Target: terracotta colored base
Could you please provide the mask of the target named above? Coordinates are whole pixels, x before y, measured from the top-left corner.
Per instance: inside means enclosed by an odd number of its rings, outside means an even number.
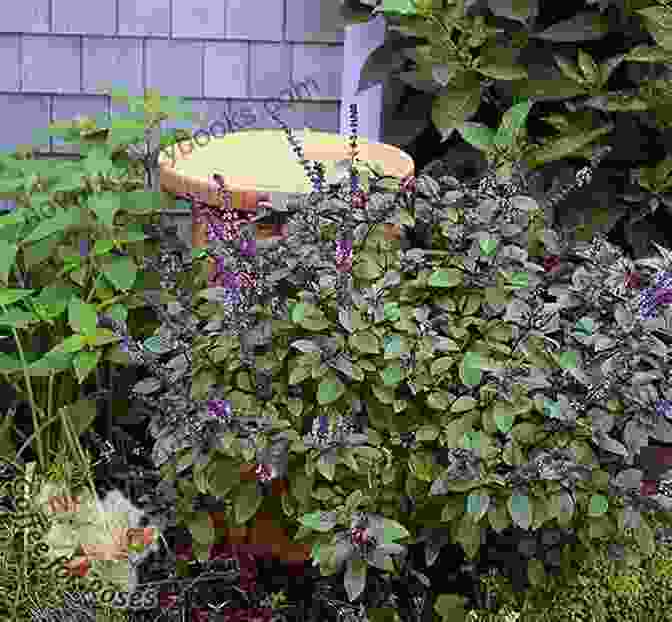
[[[227,527],[224,512],[213,512],[209,514],[211,522],[217,533],[223,535],[225,544],[249,545],[251,553],[261,557],[270,555],[286,563],[301,563],[310,559],[311,549],[309,545],[292,541],[287,534],[286,530],[280,525],[271,512],[259,510],[248,526],[236,527]],[[289,493],[287,478],[272,481],[271,496],[278,497]],[[248,481],[254,478],[254,464],[241,465],[241,481]]]

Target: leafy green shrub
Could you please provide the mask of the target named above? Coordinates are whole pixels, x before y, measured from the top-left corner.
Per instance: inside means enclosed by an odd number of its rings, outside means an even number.
[[[214,535],[211,525],[191,507],[199,492],[228,500],[228,525],[243,524],[257,513],[273,480],[288,477],[290,493],[280,497],[286,525],[301,524],[294,537],[312,543],[313,556],[325,576],[345,570],[344,583],[351,601],[363,593],[369,564],[393,573],[393,557],[405,555],[405,545],[419,541],[424,528],[428,559],[435,559],[447,537],[459,543],[472,560],[479,555],[483,536],[491,528],[500,533],[512,524],[534,532],[549,529],[575,532],[580,543],[575,550],[565,547],[562,564],[565,574],[573,555],[591,555],[596,541],[609,540],[620,552],[634,538],[645,554],[653,553],[653,532],[644,514],[671,505],[664,496],[645,499],[639,495],[640,470],[626,468],[646,437],[671,439],[672,427],[666,418],[670,389],[650,386],[659,374],[635,371],[636,386],[647,384],[649,405],[628,394],[613,368],[615,358],[600,359],[596,370],[590,347],[620,332],[642,331],[625,343],[632,373],[646,355],[664,370],[665,345],[638,324],[651,320],[648,293],[638,317],[635,306],[616,304],[616,328],[592,317],[603,293],[583,265],[565,286],[558,265],[569,255],[552,231],[539,223],[540,206],[511,187],[506,196],[487,197],[488,188],[478,188],[476,206],[459,182],[442,196],[438,183],[428,178],[398,182],[398,189],[378,186],[375,173],[368,181],[370,191],[362,195],[353,176],[349,194],[325,196],[319,172],[302,159],[316,190],[289,223],[289,237],[261,253],[245,252],[252,242],[247,230],[238,239],[214,242],[211,252],[219,261],[222,281],[197,293],[208,301],[194,312],[208,323],[201,332],[190,328],[194,357],[189,395],[178,389],[155,400],[164,413],[156,416],[154,428],[166,478],[177,478],[184,498],[177,509],[203,555]],[[405,227],[428,224],[431,235],[447,249],[400,253],[379,227],[398,216]],[[608,246],[598,239],[580,250],[608,289],[610,281],[599,272],[610,259]],[[344,219],[334,256],[321,237],[319,218]],[[558,255],[545,257],[544,267],[528,260],[527,246],[537,241]],[[544,561],[532,559],[527,570],[534,585],[548,580]],[[187,421],[200,425],[200,441],[174,435]],[[561,304],[543,304],[538,297],[555,284]],[[660,272],[672,265],[667,250],[661,260],[649,260],[648,267]],[[455,597],[441,615],[456,615],[465,606]],[[254,479],[243,478],[244,464],[255,464]],[[143,383],[138,392],[155,394],[159,386]],[[563,346],[547,335],[563,331]],[[173,382],[187,376],[184,364]],[[235,274],[246,273],[245,287]],[[195,288],[204,286],[203,270]],[[607,433],[623,434],[623,443]]]

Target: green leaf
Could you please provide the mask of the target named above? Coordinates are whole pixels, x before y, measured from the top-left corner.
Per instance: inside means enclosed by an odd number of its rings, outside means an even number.
[[[21,243],[22,246],[32,242],[36,242],[48,237],[58,232],[64,232],[71,227],[80,226],[83,220],[81,208],[69,207],[66,210],[60,211],[54,216],[40,223],[33,231],[30,235],[23,239]]]
[[[15,262],[18,246],[5,240],[0,240],[0,281],[4,283],[8,283],[9,274]]]
[[[506,81],[523,80],[528,78],[528,73],[526,67],[506,62],[493,62],[495,63],[478,64],[476,70],[480,73],[488,77],[498,80]]]
[[[345,387],[341,381],[333,374],[329,374],[319,382],[317,397],[318,404],[322,405],[329,404],[339,399],[345,392]]]
[[[405,372],[404,371],[399,364],[390,364],[385,368],[381,374],[382,379],[385,386],[395,386],[399,384],[405,376]]]
[[[107,255],[115,246],[114,242],[111,240],[96,240],[93,250],[93,256]]]
[[[292,322],[299,324],[302,322],[305,317],[306,313],[306,308],[307,308],[305,303],[300,302],[294,305],[291,312],[291,318]]]
[[[583,132],[572,134],[549,140],[548,143],[533,150],[530,155],[526,157],[527,164],[533,169],[547,163],[559,160],[572,155],[586,147],[600,137],[613,131],[614,125],[599,128],[588,132]]]
[[[68,319],[70,327],[76,332],[89,335],[96,331],[97,323],[97,315],[95,305],[84,303],[79,297],[75,296],[70,301],[68,308]]]
[[[533,102],[525,101],[514,106],[505,112],[502,119],[495,138],[495,144],[499,147],[512,147],[521,134],[526,122],[526,120],[533,105]]]
[[[344,577],[344,585],[350,602],[361,595],[364,590],[366,584],[367,564],[365,560],[354,557],[347,560],[346,571]]]
[[[235,520],[237,524],[242,525],[255,515],[263,500],[263,496],[259,492],[256,480],[251,482],[245,482],[239,487],[234,506],[235,516]]]
[[[496,425],[499,431],[506,434],[511,430],[515,421],[515,415],[511,414],[495,414],[494,419]]]
[[[103,273],[108,280],[118,289],[124,291],[130,290],[136,279],[138,271],[137,267],[131,256],[113,256],[102,268]]]
[[[5,288],[0,291],[0,306],[8,306],[31,295],[36,290],[28,289],[11,289]]]
[[[316,467],[318,472],[329,481],[334,481],[336,461],[331,453],[327,452],[320,455],[317,461]]]
[[[401,315],[399,305],[397,302],[389,302],[384,304],[384,316],[386,320],[394,322],[399,321]]]
[[[76,356],[73,362],[73,366],[75,370],[79,384],[81,385],[91,372],[95,369],[102,354],[101,351],[88,352],[84,351],[80,351]]]
[[[465,513],[461,518],[456,531],[455,539],[462,547],[468,559],[473,559],[477,556],[481,543],[481,526],[473,521],[473,517]]]
[[[471,122],[465,122],[461,127],[457,128],[463,139],[481,151],[488,153],[493,149],[494,139],[496,132],[492,129],[483,124]]]
[[[457,74],[450,84],[440,90],[432,104],[431,119],[442,136],[442,140],[449,138],[454,130],[462,126],[467,120],[475,115],[480,105],[481,97],[481,78],[475,70]]]
[[[114,332],[108,329],[102,328],[98,328],[92,333],[87,336],[89,345],[94,346],[99,346],[120,341],[121,337],[117,336]]]
[[[478,523],[486,513],[490,504],[490,494],[481,494],[471,492],[465,500],[465,510],[467,514],[471,516],[475,523]]]
[[[598,494],[593,494],[590,499],[590,502],[588,511],[588,515],[592,517],[597,517],[602,515],[607,512],[609,505],[608,499],[606,496]]]
[[[382,538],[379,539],[385,544],[396,542],[398,540],[409,537],[410,535],[406,528],[398,522],[388,518],[382,518]]]
[[[482,253],[486,256],[492,256],[495,252],[498,245],[498,241],[494,239],[490,238],[481,239],[479,243]]]
[[[72,362],[75,354],[66,352],[56,352],[53,350],[44,355],[41,359],[32,363],[28,368],[29,376],[48,377],[52,372],[67,371],[72,370]]]
[[[460,364],[459,371],[460,379],[466,384],[470,386],[477,386],[481,381],[482,373],[480,367],[480,355],[477,353],[469,351],[464,356]]]
[[[547,579],[543,561],[536,559],[532,559],[528,561],[528,578],[531,585],[535,587],[540,587],[546,585]]]
[[[376,354],[379,352],[380,348],[378,337],[370,331],[359,331],[354,334],[349,336],[348,341],[350,346],[363,353],[370,354]]]
[[[462,273],[456,269],[439,269],[432,273],[429,279],[428,284],[433,287],[439,287],[443,288],[454,287],[462,283]]]
[[[577,368],[577,363],[578,353],[575,351],[566,351],[561,354],[558,360],[559,365],[564,369]]]
[[[477,404],[477,400],[470,396],[461,396],[451,405],[450,410],[451,413],[461,413],[469,411],[473,409]]]
[[[512,519],[514,523],[523,529],[528,530],[532,522],[532,513],[531,502],[529,496],[513,493],[507,502],[507,506]]]
[[[406,15],[413,15],[417,14],[417,11],[412,0],[383,0],[381,4],[372,12],[375,13]]]
[[[60,352],[73,353],[81,351],[86,346],[86,338],[84,335],[76,334],[63,340],[61,343],[56,345],[50,352]]]
[[[333,529],[336,524],[336,512],[332,512],[316,511],[316,512],[305,514],[298,519],[299,523],[304,526],[319,532],[327,532]]]
[[[194,512],[194,517],[188,522],[188,528],[194,540],[204,545],[210,545],[215,543],[215,531],[207,512]]]
[[[94,421],[97,415],[97,409],[95,400],[87,399],[81,399],[74,403],[63,407],[59,410],[67,419],[72,427],[75,437],[78,438],[84,432],[90,428]]]

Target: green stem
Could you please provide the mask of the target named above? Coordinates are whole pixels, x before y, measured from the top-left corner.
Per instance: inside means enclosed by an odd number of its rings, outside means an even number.
[[[15,328],[12,325],[11,330],[17,346],[23,370],[24,380],[26,384],[29,399],[31,406],[31,413],[34,429],[37,429],[39,425],[39,419],[36,412],[37,408],[35,398],[33,394],[32,386],[28,372],[24,353],[21,341]],[[38,461],[41,468],[45,468],[44,455],[44,450],[42,444],[42,439],[38,436],[37,443],[37,447]],[[5,314],[7,311],[4,305],[0,305],[0,306]]]

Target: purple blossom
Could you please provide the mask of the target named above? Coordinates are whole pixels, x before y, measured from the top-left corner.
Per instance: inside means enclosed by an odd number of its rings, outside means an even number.
[[[640,309],[639,312],[641,319],[651,319],[656,317],[657,313],[657,307],[659,306],[672,304],[672,272],[664,272],[657,275],[654,282],[654,287],[646,288],[640,293],[639,302]]]
[[[89,252],[89,243],[88,239],[81,239],[79,243],[79,253],[82,258],[87,257]]]
[[[353,244],[351,240],[336,240],[336,267],[339,272],[349,272],[352,267],[352,254]]]
[[[672,400],[659,400],[656,404],[656,412],[658,416],[663,417],[668,420],[672,422]]]
[[[231,421],[232,413],[232,408],[229,401],[220,399],[213,399],[208,401],[208,414],[212,417],[225,420],[227,422]]]
[[[256,239],[252,239],[248,240],[244,239],[240,243],[240,251],[244,256],[251,257],[255,256],[256,252]]]

